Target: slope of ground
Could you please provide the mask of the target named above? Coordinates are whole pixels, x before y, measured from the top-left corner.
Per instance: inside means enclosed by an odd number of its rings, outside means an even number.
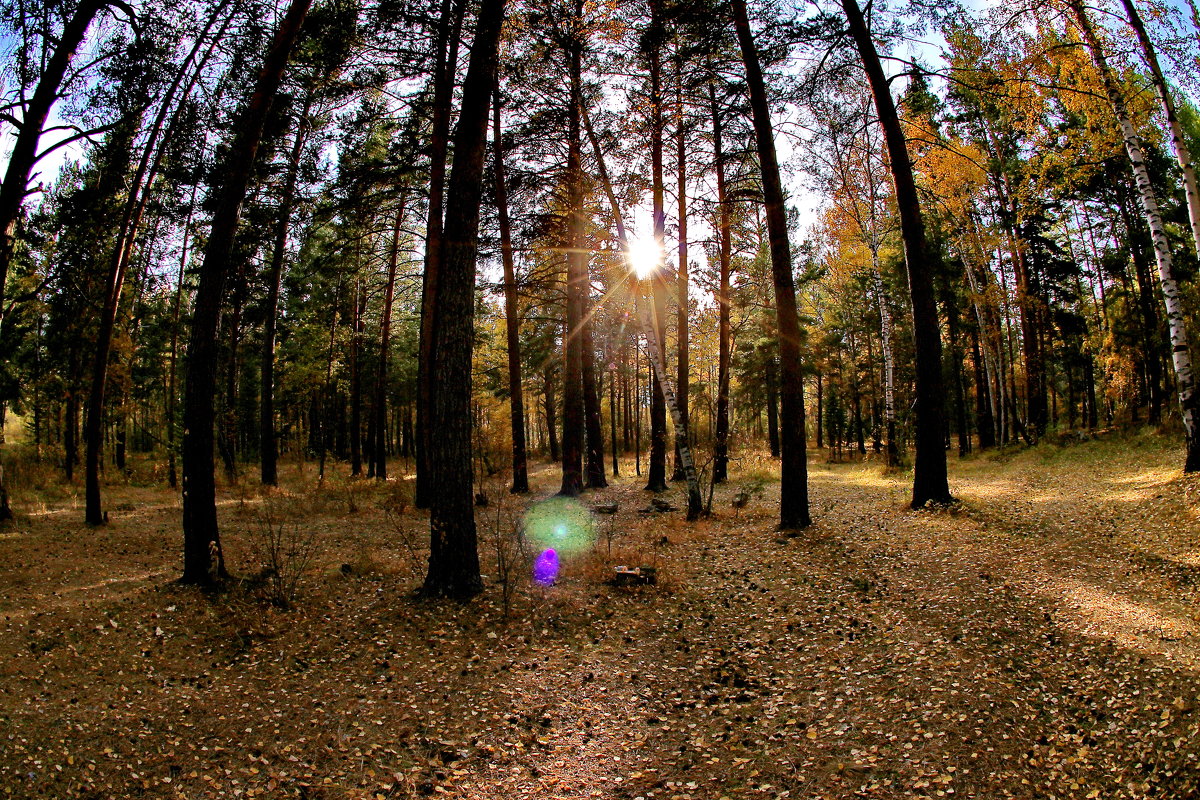
[[[267,498],[232,490],[222,509],[229,561],[237,572],[254,573],[268,519],[317,546],[299,601],[289,612],[267,605],[246,587],[212,599],[169,583],[179,567],[176,497],[151,489],[113,486],[113,522],[102,530],[86,529],[67,495],[28,515],[0,539],[0,793],[10,797],[601,798],[912,797],[1195,797],[1200,769],[1200,609],[1200,484],[1179,474],[1177,448],[1151,435],[952,462],[952,487],[962,505],[949,511],[907,511],[907,476],[887,476],[875,464],[810,465],[816,525],[791,538],[773,531],[776,483],[736,512],[729,500],[740,488],[756,489],[772,465],[748,460],[715,498],[716,517],[688,527],[677,513],[639,513],[649,500],[631,476],[583,501],[620,503],[616,517],[595,517],[593,550],[567,561],[557,586],[535,587],[513,566],[508,612],[495,552],[509,553],[519,506],[498,490],[480,516],[490,591],[469,604],[415,602],[422,520],[396,488],[332,481],[318,491],[311,475],[293,474],[292,491]],[[655,587],[619,588],[605,584],[614,563],[654,564],[662,580]],[[536,501],[554,491],[554,471],[538,473]]]

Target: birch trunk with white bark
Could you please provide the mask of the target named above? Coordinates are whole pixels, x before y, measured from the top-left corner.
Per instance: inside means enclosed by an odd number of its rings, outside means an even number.
[[[1071,0],[1071,5],[1086,43],[1103,81],[1119,125],[1127,154],[1133,171],[1144,216],[1151,235],[1159,277],[1159,281],[1167,316],[1171,348],[1186,444],[1185,472],[1200,472],[1200,436],[1197,431],[1195,381],[1192,367],[1180,290],[1174,275],[1171,251],[1159,209],[1156,193],[1145,161],[1140,138],[1133,124],[1119,86],[1109,66],[1100,40],[1080,0]]]

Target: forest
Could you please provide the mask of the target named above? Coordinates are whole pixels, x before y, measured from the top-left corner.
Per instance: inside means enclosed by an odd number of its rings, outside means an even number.
[[[1200,407],[1188,336],[1200,336],[1200,104],[1200,10],[1194,0],[547,0],[0,0],[0,793],[7,797],[604,798],[897,797],[1180,798],[1200,795]]]

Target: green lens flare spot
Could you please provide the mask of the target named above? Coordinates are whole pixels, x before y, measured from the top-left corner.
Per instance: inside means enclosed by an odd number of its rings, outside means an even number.
[[[554,497],[533,505],[527,510],[524,519],[524,529],[526,537],[538,551],[553,548],[559,556],[568,557],[585,551],[592,546],[594,539],[591,514],[583,505],[573,498]]]

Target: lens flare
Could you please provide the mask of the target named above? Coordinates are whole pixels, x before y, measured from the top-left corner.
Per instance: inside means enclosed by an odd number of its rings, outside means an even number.
[[[539,555],[533,566],[533,581],[542,586],[551,586],[555,584],[559,568],[559,560],[556,551],[552,548],[548,548]]]
[[[525,536],[539,553],[552,548],[558,558],[567,558],[585,551],[592,545],[594,540],[591,515],[587,509],[575,499],[564,497],[553,497],[531,506],[526,512],[523,522]]]

